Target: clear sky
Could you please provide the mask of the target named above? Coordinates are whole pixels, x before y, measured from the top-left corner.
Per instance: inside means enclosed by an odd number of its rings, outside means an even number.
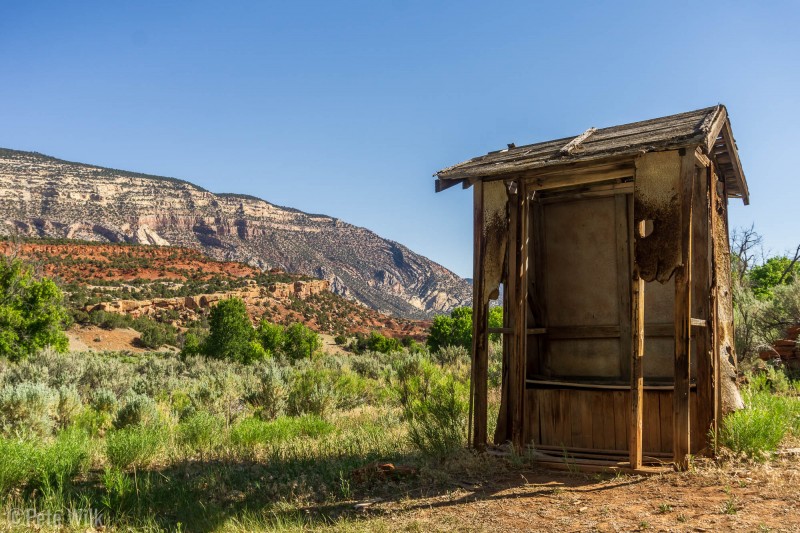
[[[579,134],[590,126],[602,127],[724,103],[728,107],[751,192],[751,207],[736,201],[731,211],[733,226],[756,224],[771,251],[780,252],[800,242],[797,152],[800,148],[800,2],[438,2],[434,1],[292,2],[103,2],[3,2],[0,20],[0,142],[2,147],[37,151],[69,160],[187,179],[212,191],[248,193],[277,204],[335,216],[398,241],[465,276],[471,275],[471,193],[456,188],[434,195],[432,174],[441,168],[502,147]]]

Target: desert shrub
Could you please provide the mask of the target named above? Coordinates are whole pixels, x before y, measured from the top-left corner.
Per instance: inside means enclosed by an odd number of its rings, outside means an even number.
[[[131,426],[110,432],[106,435],[106,456],[109,462],[114,468],[125,469],[129,467],[140,468],[148,466],[161,450],[168,437],[164,428],[156,425],[149,426]]]
[[[47,278],[38,279],[34,277],[32,268],[18,259],[1,256],[0,261],[0,356],[16,362],[48,346],[57,351],[64,352],[68,347],[67,337],[62,331],[71,318],[63,305],[63,294],[53,281]]]
[[[254,379],[248,384],[244,399],[255,409],[256,416],[263,420],[272,420],[280,416],[285,412],[289,390],[287,383],[289,376],[287,369],[272,361],[264,361],[253,368]]]
[[[370,352],[362,355],[352,355],[349,360],[350,368],[359,375],[363,377],[375,380],[379,379],[386,374],[389,367],[372,354]]]
[[[288,413],[292,415],[313,414],[321,416],[327,415],[336,404],[336,392],[331,373],[315,366],[310,366],[297,372],[293,379],[288,397]]]
[[[348,337],[342,334],[339,334],[334,337],[334,341],[336,345],[343,346],[348,343]]]
[[[57,388],[76,384],[85,371],[85,359],[77,354],[67,353],[59,353],[49,348],[45,348],[29,356],[26,360],[13,365],[7,378],[11,382],[19,383],[25,381],[30,381],[43,383],[53,388]]]
[[[78,384],[79,391],[91,391],[101,388],[109,389],[118,397],[124,396],[131,388],[136,377],[134,366],[113,356],[92,354],[85,354],[86,361],[84,370]]]
[[[136,426],[146,426],[154,424],[159,421],[159,414],[155,403],[150,397],[133,392],[126,395],[123,399],[122,405],[117,412],[114,422],[115,428],[120,429]]]
[[[219,417],[206,412],[198,412],[180,423],[177,428],[177,439],[179,443],[194,451],[205,453],[209,452],[216,448],[222,441],[224,436],[225,420]]]
[[[173,390],[170,395],[169,402],[171,410],[178,418],[180,420],[184,420],[194,415],[197,411],[192,398],[191,394],[183,390]]]
[[[364,404],[375,398],[375,387],[371,381],[354,372],[342,372],[337,377],[334,385],[336,400],[336,408],[342,410],[348,410]]]
[[[50,435],[53,431],[54,423],[53,417],[57,401],[57,394],[52,389],[41,383],[22,382],[16,385],[8,385],[0,389],[0,426],[4,434],[34,437],[42,437]]]
[[[179,360],[173,357],[148,356],[139,361],[135,368],[136,377],[131,381],[131,390],[138,393],[155,398],[167,394],[167,391],[177,388],[180,378],[182,367]]]
[[[489,343],[488,358],[488,379],[491,387],[496,388],[501,386],[502,380],[503,351],[502,342],[493,341]]]
[[[173,326],[165,324],[150,319],[138,320],[133,327],[140,332],[139,341],[145,348],[156,349],[164,345],[171,345],[173,346],[177,344],[177,332]]]
[[[82,407],[80,396],[74,386],[68,386],[64,385],[59,387],[56,393],[56,397],[55,420],[58,428],[63,429],[68,427],[74,422]]]
[[[186,332],[183,336],[181,350],[181,355],[184,357],[196,356],[202,354],[203,342],[198,335],[193,332]]]
[[[456,345],[441,346],[437,351],[432,354],[432,356],[440,365],[451,365],[463,363],[468,363],[470,360],[470,352],[462,346]]]
[[[91,394],[89,402],[90,406],[97,412],[110,414],[115,412],[117,407],[118,401],[117,397],[113,391],[105,388],[100,388],[93,391]]]
[[[394,363],[394,390],[401,406],[405,409],[414,401],[427,399],[429,393],[434,380],[441,371],[428,358],[418,355],[410,355]]]
[[[236,447],[251,448],[258,445],[268,445],[282,442],[302,436],[314,438],[332,432],[335,428],[329,423],[315,415],[308,414],[298,417],[281,417],[272,422],[267,422],[254,418],[243,419],[231,429],[231,441]]]
[[[416,398],[409,402],[405,410],[405,415],[409,422],[409,438],[412,444],[423,453],[436,457],[443,457],[466,445],[466,431],[468,407],[468,394],[467,387],[450,375],[441,375],[436,378],[427,395]]]
[[[236,372],[234,368],[226,368],[209,375],[202,376],[190,393],[195,412],[204,410],[223,417],[229,427],[232,422],[244,414],[244,404],[243,397],[245,392],[242,376]]]

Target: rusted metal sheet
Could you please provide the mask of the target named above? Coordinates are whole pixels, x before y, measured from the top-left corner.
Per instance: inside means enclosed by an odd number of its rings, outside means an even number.
[[[645,222],[645,226],[650,232],[646,235],[635,232],[634,246],[635,262],[634,268],[642,279],[649,282],[656,280],[662,283],[667,282],[682,264],[681,235],[681,157],[677,151],[646,153],[636,159],[636,171],[634,183],[634,224],[637,228],[640,222]]]

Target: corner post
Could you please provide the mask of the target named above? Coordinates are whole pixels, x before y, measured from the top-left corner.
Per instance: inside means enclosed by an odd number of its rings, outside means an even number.
[[[488,394],[488,304],[484,288],[484,259],[486,247],[484,229],[484,217],[483,184],[480,180],[474,184],[474,252],[473,275],[473,320],[472,361],[473,418],[472,446],[478,450],[484,450],[487,442]]]
[[[682,149],[680,182],[681,186],[681,255],[683,264],[677,271],[675,278],[674,324],[675,357],[674,362],[673,419],[673,458],[676,468],[682,470],[687,469],[690,451],[690,385],[691,363],[691,308],[692,276],[692,209],[695,169],[694,150]]]

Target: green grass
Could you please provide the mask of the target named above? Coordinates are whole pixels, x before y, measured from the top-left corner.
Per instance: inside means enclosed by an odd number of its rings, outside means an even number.
[[[130,467],[141,468],[150,465],[164,446],[169,437],[166,429],[161,426],[133,426],[127,428],[116,430],[108,434],[106,438],[106,456],[111,466],[120,469],[125,469]]]
[[[0,431],[0,530],[6,511],[18,508],[61,510],[93,508],[102,510],[111,531],[226,531],[327,529],[350,523],[353,499],[369,497],[384,484],[354,480],[352,472],[377,461],[416,467],[429,473],[444,462],[414,448],[409,441],[409,420],[403,414],[398,392],[401,380],[395,368],[411,355],[403,352],[379,357],[378,372],[356,372],[348,358],[333,356],[294,363],[276,360],[276,393],[281,401],[298,404],[288,412],[303,413],[300,403],[311,405],[315,397],[299,398],[303,393],[325,393],[326,410],[264,420],[271,415],[263,409],[261,369],[257,366],[164,354],[40,354],[8,370],[0,365],[0,386],[24,382],[50,393],[63,386],[73,387],[81,403],[67,430],[57,430],[54,418],[35,439],[20,431],[33,416],[15,418]],[[451,431],[454,427],[448,413],[463,417],[461,399],[453,410],[451,392],[464,393],[466,373],[463,367],[442,367],[429,360],[434,377],[452,385],[420,403],[427,388],[406,388],[405,400],[424,407],[424,413]],[[415,479],[392,480],[392,490],[414,490],[421,482]],[[41,417],[57,416],[46,409]]]
[[[272,422],[267,422],[254,418],[244,419],[232,428],[230,438],[232,445],[242,448],[251,448],[284,442],[300,437],[317,437],[332,432],[335,428],[329,423],[315,415],[305,415],[298,417],[281,417]]]
[[[776,451],[783,440],[788,436],[800,437],[800,398],[796,394],[797,388],[795,384],[790,384],[785,387],[781,386],[782,393],[775,392],[764,378],[756,375],[742,392],[745,408],[730,414],[724,419],[720,432],[719,439],[720,444],[736,453],[757,461],[766,460]]]

